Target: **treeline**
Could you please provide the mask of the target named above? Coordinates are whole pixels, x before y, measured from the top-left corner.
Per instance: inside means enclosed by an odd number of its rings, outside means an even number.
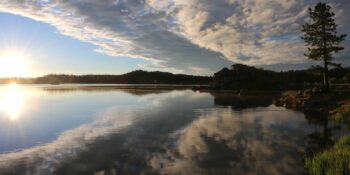
[[[161,72],[157,71],[153,72],[138,70],[120,75],[76,75],[56,74],[52,74],[40,77],[34,78],[6,78],[0,79],[0,83],[4,84],[7,83],[12,83],[14,82],[24,84],[70,84],[68,83],[77,84],[131,84],[207,84],[211,81],[211,77],[201,76],[196,76],[180,74],[174,74],[165,72]]]
[[[260,69],[253,67],[240,64],[231,65],[231,69],[225,68],[214,74],[213,80],[211,86],[216,89],[248,89],[271,90],[294,89],[301,89],[309,87],[314,87],[322,82],[322,68],[317,66],[304,70],[296,70],[281,72],[277,72],[268,70]],[[350,83],[350,68],[337,68],[329,70],[330,84],[343,84]]]

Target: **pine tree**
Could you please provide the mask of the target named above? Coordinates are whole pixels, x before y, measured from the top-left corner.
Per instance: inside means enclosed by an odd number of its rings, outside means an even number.
[[[309,53],[304,55],[310,59],[323,62],[323,74],[324,80],[323,82],[325,87],[329,88],[328,66],[341,66],[332,62],[333,58],[333,53],[337,53],[345,48],[340,46],[340,43],[345,40],[346,34],[337,35],[337,25],[334,19],[335,14],[331,11],[331,7],[325,3],[320,2],[316,5],[314,9],[309,8],[309,14],[311,19],[311,23],[306,23],[303,27],[302,32],[305,34],[302,38],[305,42],[308,49]]]

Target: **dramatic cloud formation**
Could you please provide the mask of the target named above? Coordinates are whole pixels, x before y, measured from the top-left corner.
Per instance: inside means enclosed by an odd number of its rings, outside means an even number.
[[[97,51],[114,56],[123,55],[142,58],[153,61],[153,65],[140,65],[146,66],[150,69],[167,69],[176,72],[208,73],[214,71],[233,62],[255,65],[292,64],[305,62],[303,55],[306,49],[300,38],[301,25],[307,21],[307,8],[314,5],[317,1],[307,0],[220,0],[213,1],[209,0],[31,0],[2,0],[0,4],[0,11],[21,15],[56,26],[61,33],[98,46]],[[345,22],[350,16],[350,2],[342,0],[329,1],[337,13],[337,21],[341,32],[348,32],[350,26]],[[350,54],[349,49],[339,57],[344,57]],[[349,39],[345,45],[350,46]]]

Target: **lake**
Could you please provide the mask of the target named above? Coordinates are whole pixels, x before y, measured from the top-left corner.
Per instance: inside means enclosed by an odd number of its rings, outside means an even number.
[[[303,174],[303,156],[307,153],[316,151],[320,145],[325,145],[330,142],[345,130],[343,127],[296,111],[274,106],[271,97],[241,97],[227,94],[215,93],[202,93],[189,90],[175,90],[165,89],[161,90],[125,89],[106,87],[45,88],[45,86],[30,86],[2,85],[0,89],[0,174],[83,174],[102,175],[135,174],[232,174],[240,175],[251,174]]]

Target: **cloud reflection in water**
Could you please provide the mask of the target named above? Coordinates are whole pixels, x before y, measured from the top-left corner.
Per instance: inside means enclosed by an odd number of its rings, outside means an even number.
[[[93,123],[81,125],[81,126],[74,129],[63,132],[55,141],[39,146],[27,149],[17,152],[9,153],[0,155],[0,173],[9,173],[8,167],[11,167],[10,171],[17,172],[19,174],[48,174],[55,165],[68,158],[72,158],[82,151],[86,150],[88,144],[102,137],[108,137],[110,133],[114,133],[121,129],[133,123],[132,111],[136,113],[137,109],[129,110],[122,110],[115,108],[111,108]],[[114,114],[118,114],[117,119]],[[30,167],[30,171],[28,171],[28,167]]]
[[[139,101],[147,101],[147,105],[143,106],[119,107],[111,107],[96,117],[94,122],[63,132],[54,142],[16,152],[0,155],[0,174],[48,174],[52,173],[61,174],[92,174],[96,172],[116,172],[120,174],[236,174],[302,174],[302,153],[305,133],[308,126],[303,114],[294,112],[273,106],[235,111],[228,107],[213,107],[213,97],[208,94],[195,93],[191,91],[174,91],[163,94],[151,94],[139,97]]]
[[[188,101],[194,96],[199,96],[191,92],[189,96],[189,91],[174,91],[163,94],[151,94],[139,97],[140,101],[147,101],[148,105],[121,107],[116,106],[108,109],[96,117],[94,122],[88,124],[84,124],[76,128],[64,132],[55,140],[49,143],[42,145],[22,150],[17,152],[2,154],[0,156],[0,174],[52,174],[58,166],[65,162],[79,158],[81,152],[87,152],[91,153],[101,151],[114,152],[105,142],[115,135],[120,135],[127,139],[120,143],[118,139],[112,138],[119,143],[112,142],[115,147],[129,148],[129,144],[133,145],[139,138],[143,134],[150,134],[151,131],[143,131],[154,127],[153,122],[161,117],[168,116],[164,114],[168,112],[174,103],[180,104],[184,101]],[[193,105],[182,108],[191,112]],[[90,150],[95,145],[99,146],[98,150]],[[208,99],[208,94],[203,96]],[[208,100],[204,100],[206,105]],[[198,99],[203,101],[203,98]],[[184,99],[179,101],[182,97]],[[127,134],[128,138],[125,137]]]
[[[225,108],[203,111],[203,115],[192,123],[185,129],[176,136],[176,140],[177,146],[168,149],[167,154],[163,155],[157,155],[150,160],[150,165],[164,174],[271,174],[303,174],[302,156],[304,137],[306,130],[306,122],[302,115],[300,114],[271,106],[267,108],[258,108],[251,110],[245,110],[241,112],[233,112],[229,109]]]

